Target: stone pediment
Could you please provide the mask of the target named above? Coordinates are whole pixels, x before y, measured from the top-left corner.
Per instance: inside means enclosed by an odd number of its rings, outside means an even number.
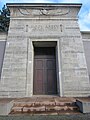
[[[11,17],[25,17],[23,16],[28,17],[39,17],[37,16],[43,17],[50,16],[55,17],[53,16],[62,17],[60,16],[72,18],[73,17],[75,18],[76,17],[81,6],[81,4],[76,5],[74,4],[75,5],[69,4],[71,5],[63,4],[56,5],[54,4],[50,5],[42,4],[41,6],[39,5],[40,6],[33,4],[35,5],[31,4],[29,6],[29,3],[27,7],[27,5],[19,4],[15,4],[15,7],[13,3],[13,7],[12,8],[12,4],[11,5],[10,3],[6,5],[9,7],[11,13]]]

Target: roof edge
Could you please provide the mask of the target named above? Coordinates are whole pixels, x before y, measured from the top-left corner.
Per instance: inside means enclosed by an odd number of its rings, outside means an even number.
[[[86,35],[86,33],[90,34],[90,31],[80,31],[81,33],[85,33]]]
[[[17,6],[21,7],[19,6],[23,7],[27,6],[28,7],[34,7],[32,6],[36,7],[40,6],[38,7],[48,6],[46,7],[50,6],[54,7],[55,6],[59,6],[57,7],[62,6],[64,7],[65,6],[77,7],[81,7],[82,5],[82,3],[7,3],[5,4],[9,7],[19,7]]]

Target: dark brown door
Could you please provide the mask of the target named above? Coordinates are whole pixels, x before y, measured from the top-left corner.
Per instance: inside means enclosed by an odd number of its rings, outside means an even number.
[[[52,94],[56,94],[57,92],[57,86],[56,71],[56,67],[55,52],[55,48],[35,48],[35,52],[34,63],[34,94],[42,95],[46,94],[44,95]]]

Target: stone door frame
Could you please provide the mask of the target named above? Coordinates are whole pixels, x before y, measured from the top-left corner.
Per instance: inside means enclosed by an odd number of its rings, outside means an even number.
[[[60,48],[61,50],[60,45],[60,39],[52,39],[54,38],[50,39],[52,38],[49,39],[45,38],[47,39],[43,38],[45,39],[41,38],[37,39],[39,38],[31,38],[30,40],[30,37],[27,41],[29,42],[27,42],[28,48],[27,53],[28,51],[27,60],[27,73],[26,88],[26,97],[30,97],[33,96],[33,78],[34,64],[34,44],[33,43],[38,41],[39,42],[44,42],[42,41],[47,42],[52,42],[50,43],[54,42],[58,43],[56,45],[56,65],[57,79],[57,95],[61,97],[63,96],[63,84],[62,80],[61,67],[61,55]]]

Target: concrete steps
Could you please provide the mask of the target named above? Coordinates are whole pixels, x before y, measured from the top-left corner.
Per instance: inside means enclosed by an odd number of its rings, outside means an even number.
[[[74,101],[70,99],[66,99],[66,101],[63,97],[62,99],[60,98],[45,98],[47,99],[43,98],[45,99],[41,98],[43,99],[39,98],[38,99],[36,98],[33,100],[28,99],[27,101],[25,100],[23,100],[15,101],[10,113],[11,114],[43,114],[41,115],[46,114],[73,114],[80,113],[79,110],[79,109],[75,104],[75,99]]]

